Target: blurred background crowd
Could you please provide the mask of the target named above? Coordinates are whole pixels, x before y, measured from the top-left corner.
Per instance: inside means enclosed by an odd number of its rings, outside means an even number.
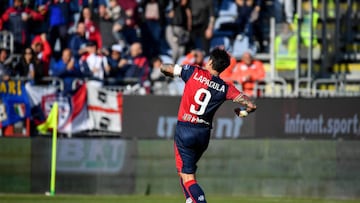
[[[239,83],[244,90],[249,89],[248,93],[252,94],[252,81],[265,79],[266,74],[261,60],[254,59],[256,55],[262,54],[269,55],[270,31],[270,17],[274,17],[277,25],[277,37],[275,41],[275,50],[281,58],[281,53],[286,52],[285,57],[276,64],[280,70],[283,63],[286,69],[295,70],[296,60],[293,54],[296,50],[295,31],[297,27],[296,14],[296,2],[291,0],[162,0],[1,0],[0,9],[0,30],[9,32],[12,37],[10,46],[5,43],[0,51],[0,73],[2,81],[14,77],[26,78],[35,84],[41,84],[46,76],[57,77],[63,79],[65,91],[72,91],[75,78],[85,78],[90,79],[99,85],[115,85],[137,84],[142,87],[145,94],[161,92],[162,86],[155,82],[165,80],[160,73],[159,66],[163,63],[188,63],[203,66],[206,61],[208,53],[215,47],[226,49],[232,57],[232,63],[222,77],[226,80]],[[314,47],[313,58],[320,58],[316,34],[312,36],[313,44],[306,37],[309,33],[303,30],[303,44]],[[317,8],[317,1],[303,1],[304,15],[311,10],[308,2],[313,2],[313,7]],[[312,12],[313,25],[317,23],[319,17],[317,12]],[[334,8],[330,8],[328,16],[334,15]],[[180,88],[178,83],[174,83],[172,89]],[[334,6],[334,1],[330,0],[327,6]],[[304,18],[303,23],[311,24]]]

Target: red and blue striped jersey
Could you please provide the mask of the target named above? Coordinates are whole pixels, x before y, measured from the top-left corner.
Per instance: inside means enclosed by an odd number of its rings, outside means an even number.
[[[182,122],[186,122],[204,124],[211,125],[214,115],[216,111],[224,101],[229,100],[233,100],[237,97],[242,94],[235,86],[229,83],[224,82],[220,77],[212,75],[209,71],[200,68],[195,66],[187,65],[183,65],[180,76],[185,83],[185,86],[180,105],[178,113],[178,120]]]

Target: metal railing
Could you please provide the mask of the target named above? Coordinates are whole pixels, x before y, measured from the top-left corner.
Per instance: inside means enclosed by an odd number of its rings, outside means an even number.
[[[336,79],[317,79],[313,81],[312,86],[312,95],[314,95],[316,97],[333,97],[340,96],[340,89],[341,81],[340,81]]]
[[[253,95],[255,98],[258,97],[285,97],[289,96],[289,92],[287,90],[288,85],[286,81],[282,78],[276,77],[278,78],[267,79],[263,80],[255,81],[255,85],[253,91]]]
[[[0,32],[0,47],[3,48],[8,49],[10,51],[10,55],[14,53],[14,37],[12,33],[8,31],[5,30]]]

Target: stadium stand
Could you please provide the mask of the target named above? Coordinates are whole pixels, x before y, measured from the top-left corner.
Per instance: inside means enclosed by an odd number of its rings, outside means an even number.
[[[271,73],[272,64],[271,51],[264,51],[259,49],[259,43],[254,47],[249,47],[249,39],[235,32],[232,26],[238,16],[236,3],[232,0],[223,0],[217,2],[218,8],[216,8],[217,14],[214,26],[214,34],[211,41],[211,49],[220,46],[224,46],[233,56],[239,60],[246,47],[252,49],[258,59],[262,60],[267,68],[267,81],[276,80],[283,77],[289,90],[290,94],[299,96],[296,91],[299,87],[294,86],[306,81],[299,78],[310,77],[309,87],[318,86],[313,84],[316,79],[320,79],[337,80],[337,82],[347,84],[348,89],[356,89],[357,84],[356,82],[360,77],[360,68],[358,64],[360,60],[360,22],[360,15],[357,11],[359,7],[359,2],[342,0],[332,1],[314,1],[311,11],[319,14],[315,23],[313,39],[317,42],[312,48],[312,59],[309,54],[310,48],[303,44],[304,39],[301,39],[298,51],[298,65],[294,71],[290,71],[290,79],[288,78],[289,73],[281,69],[275,68],[275,74]],[[265,36],[265,40],[270,39],[268,32],[272,29],[276,29],[275,32],[280,33],[278,24],[273,28],[270,27],[269,18],[275,15],[273,13],[274,6],[272,1],[264,1],[262,5],[262,19],[263,23],[262,32]],[[16,64],[20,57],[19,53],[14,53],[14,38],[11,32],[7,31],[5,27],[0,33],[0,46],[9,50],[10,56],[13,64]],[[295,22],[304,23],[304,8],[302,11],[302,16],[295,15],[300,11],[299,6],[305,8],[308,1],[298,1],[294,8],[295,24],[289,26],[293,28],[297,26]],[[88,5],[74,5],[64,1],[65,5],[71,5],[71,15],[76,16],[80,13],[82,6],[87,7]],[[31,8],[38,12],[43,12],[41,5],[34,4],[32,1],[26,1],[26,6]],[[139,7],[139,16],[143,15],[140,7],[144,4],[140,3],[129,7]],[[293,36],[299,33],[301,38],[303,30],[294,29]],[[158,53],[164,56],[168,55],[169,49],[163,53]],[[137,24],[141,25],[141,19],[135,19]],[[161,4],[161,8],[169,9],[170,3],[167,7]],[[126,55],[128,47],[124,45],[124,52]],[[95,9],[92,15],[97,15],[97,10]],[[51,4],[45,2],[44,6],[50,6]],[[154,56],[145,56],[150,60]],[[120,6],[129,6],[122,4],[119,0]],[[310,88],[305,88],[311,94]],[[310,76],[308,73],[309,68],[311,69]],[[351,80],[351,86],[347,81]],[[271,81],[268,85],[274,84]],[[55,58],[57,53],[53,53]],[[37,28],[38,32],[42,30]]]

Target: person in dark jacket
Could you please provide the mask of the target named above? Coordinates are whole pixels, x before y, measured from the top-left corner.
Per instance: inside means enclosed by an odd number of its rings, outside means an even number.
[[[14,70],[14,71],[11,76],[27,77],[32,83],[39,84],[43,76],[43,72],[42,65],[43,65],[40,60],[36,57],[35,53],[32,49],[31,47],[26,47],[24,50],[19,62],[15,65]]]
[[[14,0],[14,6],[10,7],[1,15],[0,22],[0,30],[9,30],[13,34],[14,38],[14,48],[16,53],[21,53],[23,47],[29,45],[30,43],[29,35],[30,29],[29,25],[31,21],[41,21],[45,18],[39,13],[29,8],[23,6],[23,0]]]

